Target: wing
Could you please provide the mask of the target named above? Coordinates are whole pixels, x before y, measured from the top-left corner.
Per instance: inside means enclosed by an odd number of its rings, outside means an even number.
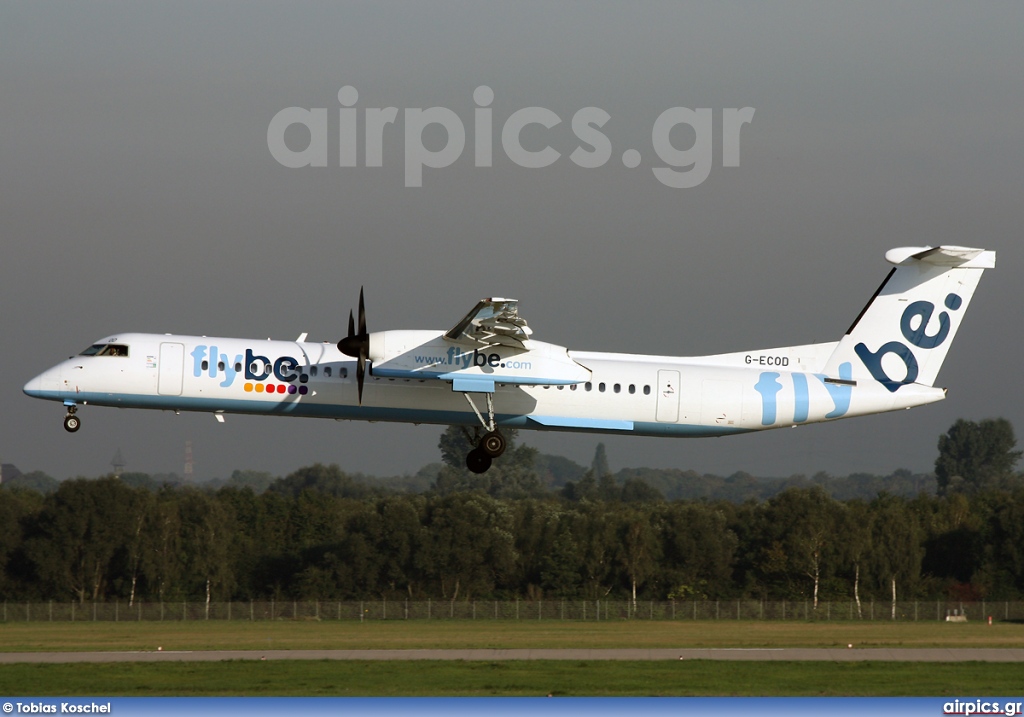
[[[532,331],[518,314],[518,301],[513,299],[488,298],[482,300],[454,327],[444,334],[444,339],[453,343],[475,347],[484,347],[500,345],[518,349],[529,350],[527,344]]]

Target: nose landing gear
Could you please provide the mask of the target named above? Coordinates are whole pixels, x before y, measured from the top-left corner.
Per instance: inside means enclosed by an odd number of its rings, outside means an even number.
[[[73,405],[68,405],[67,412],[63,422],[64,427],[67,432],[73,433],[79,430],[81,423],[80,419],[76,416],[77,406]]]

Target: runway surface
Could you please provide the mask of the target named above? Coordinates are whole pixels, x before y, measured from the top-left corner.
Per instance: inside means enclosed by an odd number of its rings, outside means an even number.
[[[1024,649],[976,648],[928,648],[906,649],[884,648],[847,649],[835,648],[683,649],[660,648],[656,649],[466,649],[444,650],[255,650],[95,652],[14,652],[0,653],[0,663],[204,662],[235,660],[361,660],[376,661],[455,660],[487,662],[513,660],[593,660],[644,661],[667,660],[776,661],[826,661],[841,662],[864,661],[905,662],[1024,662]]]

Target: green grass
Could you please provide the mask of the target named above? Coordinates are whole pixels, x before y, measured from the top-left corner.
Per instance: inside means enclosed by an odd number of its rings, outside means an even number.
[[[688,661],[684,662],[400,662],[233,662],[218,663],[5,665],[0,671],[0,693],[7,695],[200,696],[488,696],[772,696],[917,696],[980,694],[1020,694],[1020,665],[1003,663],[926,664],[922,663],[817,663]]]
[[[165,650],[372,649],[543,648],[619,648],[810,647],[951,647],[1024,648],[1024,624],[1000,623],[990,626],[981,623],[953,624],[941,622],[777,622],[743,621],[654,622],[638,620],[601,622],[521,621],[396,621],[352,622],[287,621],[258,622],[236,621],[81,623],[18,622],[0,624],[0,648],[4,651],[78,651]]]
[[[491,662],[431,661],[239,661],[194,663],[14,664],[0,666],[0,694],[17,695],[344,696],[570,695],[575,696],[717,695],[784,696],[846,695],[900,696],[1020,693],[1019,663],[733,662],[695,660],[627,662],[593,661],[513,661]],[[871,623],[742,622],[730,621],[672,622],[617,621],[587,622],[442,621],[276,622],[0,623],[0,650],[9,651],[209,650],[498,648],[833,647],[853,643],[855,647],[1024,647],[1024,624]]]

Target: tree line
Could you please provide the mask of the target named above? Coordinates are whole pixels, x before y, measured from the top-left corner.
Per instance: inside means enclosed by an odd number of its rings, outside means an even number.
[[[411,599],[685,599],[852,600],[975,599],[1018,600],[1024,597],[1024,490],[1012,468],[1018,456],[1009,423],[998,419],[987,423],[958,422],[940,440],[933,495],[925,492],[910,497],[883,492],[870,499],[836,499],[818,484],[792,486],[765,500],[669,500],[640,478],[612,479],[601,446],[590,471],[554,490],[544,486],[535,467],[536,453],[526,446],[512,446],[490,472],[478,477],[461,468],[465,436],[454,428],[441,436],[442,463],[426,493],[401,492],[347,474],[337,466],[312,465],[274,481],[262,493],[242,484],[208,488],[174,485],[144,487],[116,477],[65,480],[51,493],[7,487],[0,494],[0,600],[142,601],[284,599],[312,600]]]

